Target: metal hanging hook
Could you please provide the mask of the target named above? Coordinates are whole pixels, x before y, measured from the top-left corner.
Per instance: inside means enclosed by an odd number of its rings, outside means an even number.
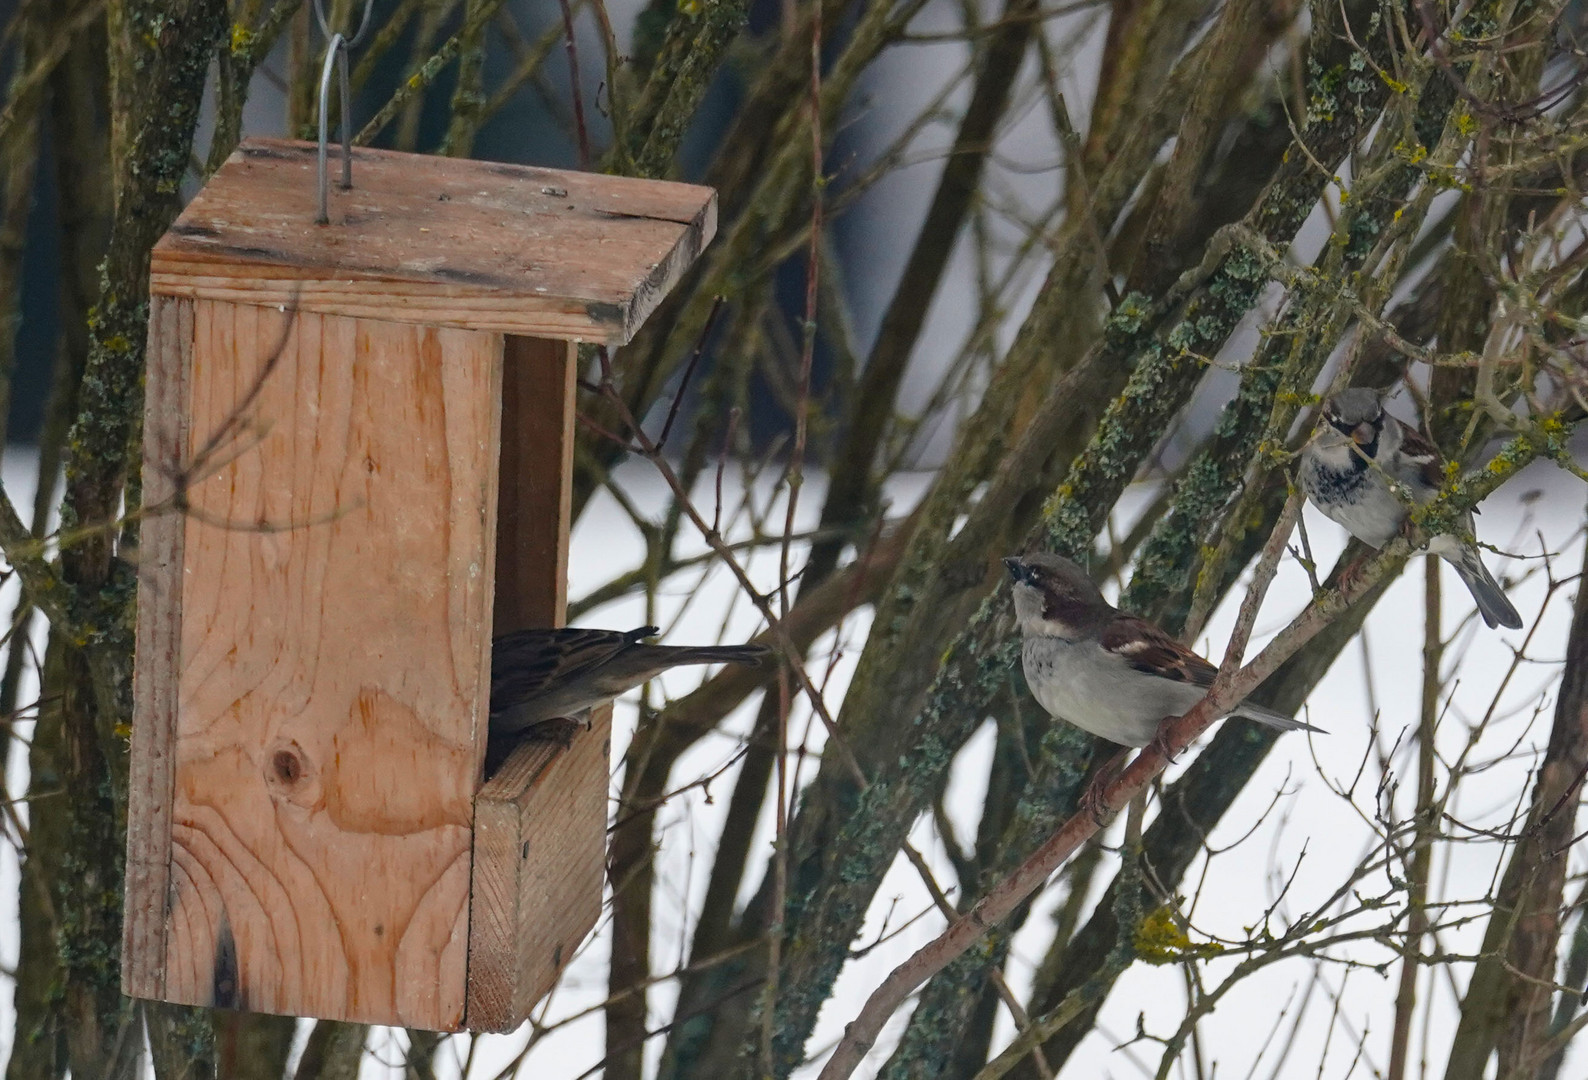
[[[345,48],[352,49],[359,47],[369,27],[373,4],[373,0],[365,0],[363,11],[359,27],[353,36],[345,41]],[[322,0],[313,0],[313,8],[323,35],[328,39],[334,36],[329,26],[322,4]]]
[[[347,53],[361,43],[369,27],[374,0],[365,0],[360,26],[351,39],[330,30],[322,5],[322,0],[313,0],[313,7],[318,23],[328,42],[319,88],[318,155],[318,209],[317,224],[329,224],[328,205],[328,108],[333,67],[339,70],[340,78],[340,121],[343,162],[341,188],[346,190],[352,187],[352,163],[349,116],[351,101]]]

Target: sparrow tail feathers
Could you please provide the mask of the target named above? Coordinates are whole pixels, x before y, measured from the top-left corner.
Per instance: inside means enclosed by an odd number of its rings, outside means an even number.
[[[740,663],[755,666],[773,651],[768,646],[753,644],[728,646],[677,646],[677,652],[669,659],[674,665],[727,663]]]
[[[1325,730],[1309,724],[1293,717],[1282,714],[1251,702],[1243,702],[1233,710],[1232,715],[1244,717],[1280,731],[1303,730],[1327,735]]]
[[[1520,629],[1524,625],[1521,617],[1483,563],[1477,549],[1468,548],[1463,550],[1458,558],[1447,558],[1471,594],[1485,623],[1491,628],[1501,626],[1511,629]]]

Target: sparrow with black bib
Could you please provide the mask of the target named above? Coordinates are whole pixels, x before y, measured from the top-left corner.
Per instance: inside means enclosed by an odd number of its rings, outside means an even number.
[[[1360,541],[1379,549],[1402,532],[1413,506],[1431,503],[1442,485],[1446,465],[1433,445],[1409,425],[1384,411],[1381,396],[1368,388],[1350,388],[1325,401],[1320,425],[1302,452],[1299,477],[1307,495],[1318,509]],[[1473,597],[1482,618],[1489,627],[1521,628],[1524,622],[1484,564],[1473,536],[1473,522],[1470,512],[1459,519],[1460,533],[1439,534],[1430,540],[1426,549],[1451,564]]]

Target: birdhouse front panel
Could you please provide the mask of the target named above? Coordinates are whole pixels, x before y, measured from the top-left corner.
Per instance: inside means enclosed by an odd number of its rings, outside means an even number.
[[[513,1028],[552,985],[600,914],[606,819],[609,715],[599,711],[569,745],[521,744],[485,779],[492,635],[562,622],[565,602],[577,339],[623,344],[712,236],[716,196],[706,188],[358,149],[352,190],[333,190],[329,225],[316,225],[313,145],[250,139],[211,179],[156,247],[152,263],[122,979],[130,996],[440,1030]]]
[[[170,466],[186,487],[169,895],[163,996],[178,1001],[443,1028],[459,1026],[464,1008],[472,814],[488,667],[502,340],[494,334],[210,302],[166,301],[193,306],[187,445]]]

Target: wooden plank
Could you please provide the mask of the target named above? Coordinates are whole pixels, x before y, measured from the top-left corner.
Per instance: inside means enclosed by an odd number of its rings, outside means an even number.
[[[182,601],[184,521],[178,513],[162,513],[144,519],[140,528],[133,724],[131,744],[122,962],[122,991],[130,996],[159,997],[164,993],[166,949],[166,908],[169,882]],[[188,450],[188,381],[192,358],[194,305],[191,301],[156,297],[151,302],[144,411],[143,481],[145,506],[157,507],[171,499],[176,474]]]
[[[155,293],[269,305],[296,303],[301,310],[565,339],[624,344],[710,240],[716,228],[716,193],[698,186],[360,148],[354,152],[353,189],[332,188],[331,226],[314,225],[317,208],[314,143],[253,139],[245,141],[192,202],[153,251],[150,286]]]
[[[566,613],[568,541],[571,511],[576,347],[568,342],[509,336],[504,349],[500,478],[496,547],[497,554],[493,633],[499,635],[528,627],[562,626]]]
[[[196,303],[190,446],[212,452],[212,475],[195,486],[186,531],[171,885],[164,997],[172,1001],[446,1030],[459,1026],[464,1006],[472,805],[485,737],[502,341],[496,335],[203,302]]]
[[[480,296],[461,288],[414,286],[401,282],[375,283],[351,279],[326,280],[310,278],[233,277],[223,274],[151,274],[151,289],[155,294],[255,305],[295,307],[303,311],[463,329],[487,330],[576,341],[603,341],[615,347],[625,342],[633,333],[619,329],[626,317],[619,312],[602,309],[593,314],[583,307],[538,297],[509,294]]]
[[[606,808],[610,750],[611,705],[592,710],[591,728],[576,734],[567,750],[553,743],[522,744],[477,795],[469,951],[467,1026],[472,1031],[510,1031],[519,1026],[553,985],[599,917],[605,868]]]

